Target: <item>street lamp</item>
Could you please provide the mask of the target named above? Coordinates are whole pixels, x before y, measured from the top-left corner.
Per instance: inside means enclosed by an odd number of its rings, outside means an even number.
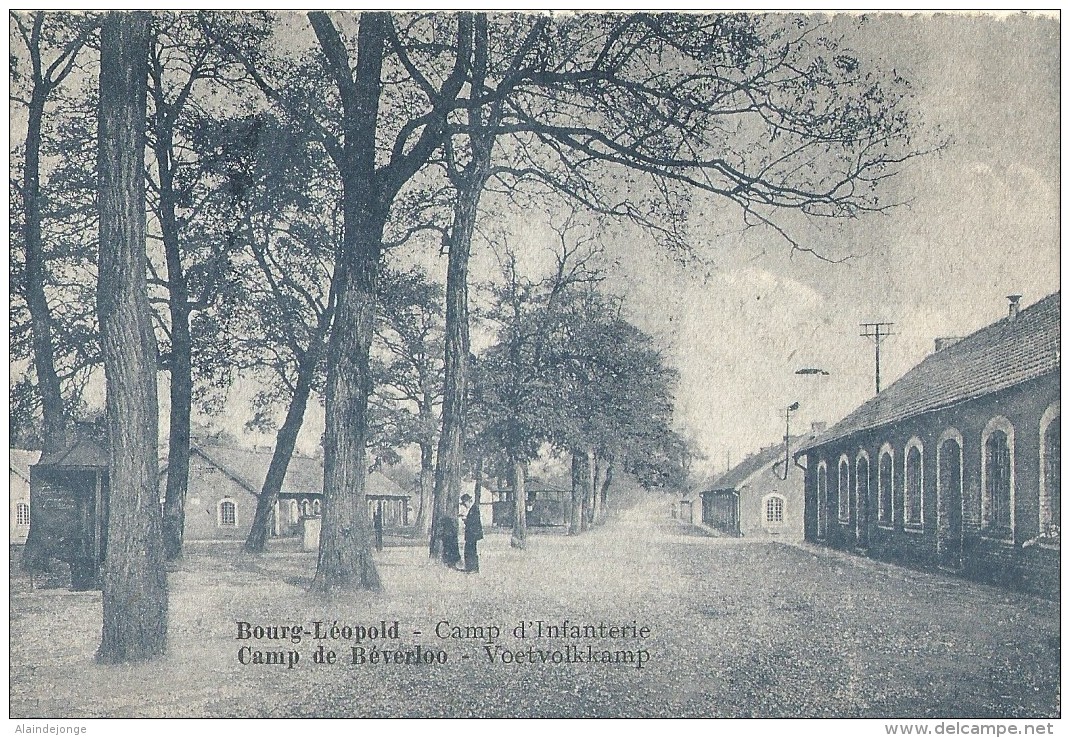
[[[785,453],[784,480],[787,480],[789,474],[790,454],[790,421],[791,413],[799,409],[799,403],[796,402],[786,408],[785,413]],[[811,367],[806,367],[795,370],[795,375],[824,376],[830,376],[829,372],[823,369]]]
[[[785,409],[785,449],[784,480],[788,479],[790,459],[790,453],[789,449],[790,443],[790,421],[791,413],[798,410],[800,406],[799,402],[795,402]]]

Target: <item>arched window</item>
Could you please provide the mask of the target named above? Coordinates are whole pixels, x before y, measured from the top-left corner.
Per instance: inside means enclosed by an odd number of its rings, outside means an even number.
[[[1041,478],[1040,501],[1040,534],[1045,537],[1059,539],[1061,532],[1061,499],[1060,480],[1061,440],[1059,403],[1054,403],[1044,414],[1041,420]]]
[[[855,479],[856,517],[857,529],[859,536],[867,524],[866,520],[870,494],[869,461],[868,455],[862,450],[856,460]]]
[[[1012,538],[1014,525],[1013,427],[1005,418],[994,418],[986,427],[982,437],[983,462],[982,467],[982,520],[985,533],[997,537]]]
[[[309,500],[306,498],[301,499],[301,513],[302,517],[309,517],[311,509]]]
[[[318,498],[313,501],[313,516],[321,516],[321,502]]]
[[[782,496],[773,494],[766,497],[764,503],[764,515],[766,524],[771,525],[776,525],[784,523],[784,499]]]
[[[30,506],[26,503],[18,503],[16,507],[16,525],[19,527],[28,527],[30,523]]]
[[[838,518],[841,523],[845,523],[849,522],[850,516],[850,495],[849,472],[849,463],[845,454],[841,458],[838,465],[838,498],[837,502],[838,508]]]
[[[891,450],[885,447],[880,453],[878,465],[878,523],[885,526],[891,526],[893,522],[892,511],[892,493],[894,480],[893,457]]]
[[[828,502],[827,497],[828,490],[827,471],[827,465],[823,460],[819,465],[817,473],[817,538],[825,538],[827,527],[827,506]]]
[[[917,439],[912,439],[907,446],[904,458],[904,523],[905,527],[921,528],[923,524],[923,459],[921,442]]]
[[[237,523],[236,518],[236,506],[234,502],[228,499],[223,499],[219,505],[219,525],[223,527],[235,527]]]

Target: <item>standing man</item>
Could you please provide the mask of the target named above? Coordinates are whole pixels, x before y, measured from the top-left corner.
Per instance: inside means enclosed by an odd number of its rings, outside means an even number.
[[[483,530],[480,515],[479,506],[473,503],[472,495],[466,493],[461,497],[463,516],[464,544],[464,570],[468,573],[477,573],[479,569],[479,564],[477,546],[478,541],[483,538]]]

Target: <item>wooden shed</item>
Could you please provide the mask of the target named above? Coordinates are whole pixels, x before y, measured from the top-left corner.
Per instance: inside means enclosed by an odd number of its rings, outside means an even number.
[[[551,527],[567,525],[567,502],[571,496],[571,490],[563,485],[546,482],[536,477],[531,477],[525,482],[526,504],[526,522],[529,527]],[[500,527],[512,527],[515,513],[514,493],[511,486],[484,487],[493,496],[492,525]]]
[[[30,467],[30,529],[26,544],[26,562],[33,571],[48,571],[56,560],[70,565],[70,585],[73,590],[85,590],[99,587],[107,534],[107,506],[109,489],[107,452],[100,441],[82,434],[61,452],[43,454],[38,462]]]

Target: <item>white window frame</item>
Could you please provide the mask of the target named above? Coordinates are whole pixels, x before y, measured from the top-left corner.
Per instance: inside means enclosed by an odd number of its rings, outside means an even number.
[[[778,493],[771,493],[766,495],[762,499],[762,513],[763,525],[767,527],[781,527],[786,524],[787,514],[786,498],[782,495]],[[770,521],[769,514],[768,504],[775,499],[780,501],[781,521]]]
[[[884,443],[878,452],[877,475],[877,498],[878,502],[877,519],[878,527],[890,530],[894,528],[894,499],[895,477],[895,452],[890,443]],[[891,476],[887,490],[883,489],[881,467],[882,457],[887,454],[889,456]],[[884,507],[884,494],[891,495],[888,506],[890,519],[886,520],[881,519]]]
[[[827,537],[828,527],[828,485],[827,462],[823,460],[818,463],[817,474],[817,520],[816,539],[823,540]]]
[[[860,537],[862,532],[862,526],[863,520],[868,516],[861,514],[861,510],[868,510],[868,500],[871,490],[871,463],[869,455],[864,449],[860,449],[856,456],[854,464],[855,476],[854,493],[856,504],[856,536]],[[860,481],[864,478],[859,472],[859,466],[863,459],[867,465],[865,478],[866,492],[865,497],[861,494],[860,485]],[[866,523],[868,526],[868,519]]]
[[[942,503],[945,497],[946,492],[941,474],[943,467],[943,445],[951,439],[957,443],[959,451],[959,491],[960,537],[962,536],[966,518],[965,482],[964,477],[965,470],[964,466],[965,460],[963,436],[957,428],[951,426],[938,437],[936,448],[936,466],[935,470],[936,506],[937,521],[936,526],[938,541],[941,534],[943,523]]]
[[[1047,536],[1051,523],[1051,505],[1050,492],[1047,488],[1047,455],[1048,451],[1046,441],[1047,432],[1052,423],[1061,423],[1060,401],[1056,400],[1044,411],[1039,424],[1040,461],[1039,472],[1039,510],[1038,531],[1041,536]]]
[[[19,502],[16,504],[15,517],[15,523],[17,528],[28,528],[30,524],[30,507],[28,503],[24,502]],[[23,520],[23,511],[25,511],[25,523]]]
[[[904,532],[920,533],[924,531],[925,509],[924,499],[925,483],[925,475],[924,471],[925,459],[924,446],[920,438],[914,436],[905,444],[903,455],[903,474],[902,478],[903,490],[903,510]],[[908,460],[911,449],[917,449],[919,454],[919,487],[917,491],[920,498],[918,502],[919,514],[919,522],[913,522],[909,520],[908,512],[909,508],[907,490],[909,478],[907,467]]]
[[[1015,453],[1014,426],[1005,416],[994,416],[986,425],[982,433],[980,446],[981,492],[981,523],[982,537],[991,540],[1013,545],[1017,533],[1015,512],[1016,502]],[[988,494],[987,473],[987,444],[992,434],[997,431],[1002,431],[1007,437],[1009,456],[1009,472],[1010,538],[991,534],[991,501]]]
[[[837,505],[838,521],[842,524],[847,526],[850,522],[850,499],[851,495],[850,472],[850,461],[846,453],[842,453],[837,463]],[[846,470],[846,479],[843,478],[845,468]]]
[[[217,519],[218,527],[225,528],[236,528],[238,525],[238,508],[234,499],[229,497],[224,497],[219,502],[217,506]],[[223,515],[223,506],[230,503],[234,512],[234,523],[225,523]]]

